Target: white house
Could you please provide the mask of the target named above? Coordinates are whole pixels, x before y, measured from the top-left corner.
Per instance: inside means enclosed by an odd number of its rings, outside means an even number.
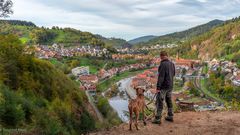
[[[73,69],[72,68],[72,73],[73,75],[79,77],[77,76],[85,75],[89,75],[89,67],[87,66],[83,66],[81,67],[77,67]]]
[[[240,86],[240,74],[233,79],[233,84],[236,86]]]

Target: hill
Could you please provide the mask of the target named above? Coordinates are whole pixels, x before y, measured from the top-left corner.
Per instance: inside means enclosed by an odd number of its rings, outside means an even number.
[[[130,47],[133,46],[126,41],[126,40],[118,38],[112,38],[114,37],[110,38],[107,38],[100,35],[95,35],[102,40],[105,44],[106,46],[110,47],[119,48],[123,48]]]
[[[38,27],[32,22],[30,22],[18,20],[0,20],[1,23],[7,23],[13,25],[27,26]]]
[[[156,38],[156,36],[150,35],[149,36],[145,36],[136,38],[128,41],[128,43],[135,45],[133,44],[135,44],[148,42],[150,40],[154,38]]]
[[[227,135],[225,134],[234,135],[238,135],[240,131],[239,126],[240,128],[240,113],[238,112],[181,112],[183,113],[179,113],[175,114],[175,118],[174,123],[170,123],[165,121],[163,121],[162,125],[154,125],[149,122],[147,122],[147,126],[143,126],[143,123],[139,124],[141,129],[137,131],[137,130],[133,128],[133,132],[128,130],[128,125],[127,123],[120,125],[122,126],[112,128],[108,131],[103,131],[95,133],[90,134],[93,135],[107,135],[105,134],[114,135],[126,135],[124,134],[133,135],[157,135],[161,134],[166,135],[185,135],[189,134],[193,135],[197,134],[202,135],[202,134],[211,135]]]
[[[154,45],[159,44],[161,45],[171,43],[176,43],[181,42],[196,36],[207,32],[213,28],[220,25],[224,23],[224,21],[218,20],[214,20],[205,24],[194,27],[184,31],[178,32],[173,33],[157,37],[152,39],[145,43],[140,43],[137,45]]]
[[[12,35],[0,35],[0,124],[1,128],[14,129],[21,129],[25,132],[33,134],[81,134],[89,131],[95,129],[95,119],[92,109],[84,92],[79,89],[79,85],[68,77],[59,69],[47,61],[38,59],[34,57],[30,54],[26,54],[23,46],[18,38]],[[8,132],[6,133],[2,130],[3,134],[8,134]]]
[[[64,44],[65,46],[82,45],[88,45],[101,46],[101,47],[105,45],[103,41],[95,35],[89,32],[85,32],[71,28],[60,28],[56,26],[51,28],[37,27],[34,23],[30,22],[14,20],[0,20],[0,34],[14,34],[20,37],[20,39],[23,43],[30,44],[42,44],[46,45],[55,43]]]
[[[186,42],[181,45],[178,49],[182,56],[191,57],[199,58],[205,60],[207,60],[213,58],[224,58],[237,62],[240,66],[240,17],[225,22],[224,24],[211,30],[211,31],[205,33],[199,36],[197,36]]]

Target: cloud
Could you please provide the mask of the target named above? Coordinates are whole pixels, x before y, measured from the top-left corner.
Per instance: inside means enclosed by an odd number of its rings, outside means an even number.
[[[94,0],[20,0],[13,0],[14,4],[14,10],[15,12],[11,19],[16,19],[32,21],[40,26],[47,26],[49,27],[57,25],[63,27],[72,27],[83,31],[87,31],[109,37],[118,37],[128,39],[144,35],[159,35],[182,30],[201,24],[205,23],[214,19],[229,19],[240,15],[240,12],[238,4],[240,4],[240,0],[166,0]]]

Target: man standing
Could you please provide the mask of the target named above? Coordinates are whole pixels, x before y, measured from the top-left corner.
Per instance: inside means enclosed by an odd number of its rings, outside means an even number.
[[[161,124],[161,119],[162,115],[163,105],[164,99],[165,99],[168,109],[168,115],[169,116],[165,117],[165,120],[173,122],[173,106],[171,97],[172,93],[173,85],[173,81],[175,74],[175,65],[169,60],[167,52],[163,51],[160,53],[161,63],[158,69],[158,75],[157,90],[156,103],[157,113],[153,122],[155,124]]]

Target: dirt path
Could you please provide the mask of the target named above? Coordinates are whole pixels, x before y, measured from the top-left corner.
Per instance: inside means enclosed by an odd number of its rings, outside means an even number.
[[[93,135],[239,135],[240,133],[240,112],[230,112],[224,111],[226,112],[184,112],[176,114],[175,115],[175,119],[174,123],[167,122],[163,120],[161,126],[157,125],[153,125],[149,121],[147,126],[143,126],[142,122],[139,123],[140,127],[140,129],[138,132],[134,127],[133,131],[128,131],[128,124],[123,124],[118,127],[113,128],[108,131],[102,131],[95,133],[90,134]]]

